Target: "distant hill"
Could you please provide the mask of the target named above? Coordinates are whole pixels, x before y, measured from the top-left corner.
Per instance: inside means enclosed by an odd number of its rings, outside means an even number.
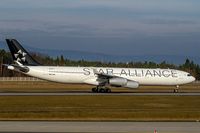
[[[40,53],[46,55],[48,55],[52,57],[56,57],[62,55],[66,58],[68,59],[75,60],[80,60],[82,59],[90,61],[103,61],[110,62],[108,61],[115,62],[127,62],[134,61],[132,62],[143,61],[152,61],[158,63],[165,61],[169,63],[176,64],[182,64],[185,62],[186,58],[188,58],[192,60],[196,63],[200,64],[200,57],[181,56],[171,55],[134,55],[130,56],[118,55],[112,55],[99,53],[85,52],[80,51],[64,50],[52,50],[35,48],[27,46],[24,45],[25,49],[26,47],[28,51]],[[6,46],[5,42],[0,42],[0,49],[4,49],[8,50],[7,46]]]

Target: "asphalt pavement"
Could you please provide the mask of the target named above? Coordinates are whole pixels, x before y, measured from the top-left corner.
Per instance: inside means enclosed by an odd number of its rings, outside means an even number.
[[[158,133],[200,133],[200,122],[62,122],[56,121],[58,122],[40,121],[0,121],[0,132],[4,133],[25,132],[51,132],[56,133],[69,132],[73,133],[74,132],[78,133],[81,132],[81,133],[85,132],[89,133],[94,132],[113,132],[117,133],[121,132],[140,133],[154,133],[155,129]]]
[[[121,92],[105,93],[99,93],[83,92],[46,92],[48,93],[44,92],[39,93],[41,92],[11,92],[7,93],[3,92],[4,93],[0,93],[0,96],[80,96],[78,95],[83,96],[92,96],[99,95],[116,96],[200,96],[200,93],[133,93]]]

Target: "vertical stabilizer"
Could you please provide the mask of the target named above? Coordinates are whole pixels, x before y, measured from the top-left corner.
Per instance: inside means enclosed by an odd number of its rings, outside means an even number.
[[[13,39],[6,39],[6,41],[10,50],[13,60],[19,64],[25,65],[28,66],[37,66],[41,64],[39,63],[24,49],[17,40]]]

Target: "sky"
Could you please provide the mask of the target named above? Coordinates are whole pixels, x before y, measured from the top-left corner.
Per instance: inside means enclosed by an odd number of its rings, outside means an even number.
[[[72,50],[94,52],[117,55],[174,55],[183,56],[183,55],[199,57],[200,45],[200,0],[0,0],[0,41],[4,41],[5,38],[15,38],[20,42],[28,46],[45,49],[53,49]]]

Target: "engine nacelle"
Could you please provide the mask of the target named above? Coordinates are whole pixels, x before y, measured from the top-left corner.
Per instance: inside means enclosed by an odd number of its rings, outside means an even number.
[[[138,88],[139,87],[139,83],[137,82],[132,81],[128,81],[126,86],[123,87],[132,88]]]
[[[112,78],[110,80],[109,78],[109,83],[112,87],[113,86],[119,87],[127,85],[127,81],[128,83],[127,79],[123,78]]]
[[[139,87],[139,83],[134,81],[130,81],[124,78],[111,78],[110,80],[109,78],[109,83],[111,86],[120,87],[134,88],[138,88]]]

